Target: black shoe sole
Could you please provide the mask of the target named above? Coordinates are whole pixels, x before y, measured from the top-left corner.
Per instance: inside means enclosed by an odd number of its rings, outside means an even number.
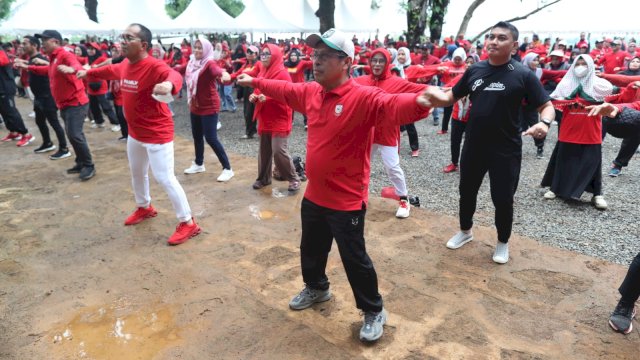
[[[79,168],[78,170],[72,169],[68,169],[67,172],[67,174],[79,174],[81,170]]]

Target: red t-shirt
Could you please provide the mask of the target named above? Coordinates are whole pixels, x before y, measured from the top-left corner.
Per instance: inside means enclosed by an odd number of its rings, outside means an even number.
[[[623,51],[618,51],[616,52],[610,52],[601,57],[597,63],[599,65],[604,65],[604,72],[607,74],[613,74],[616,72],[615,68],[619,68],[618,70],[624,69],[624,63],[625,59],[629,58],[630,56],[627,52]]]
[[[82,80],[78,79],[76,74],[65,74],[57,70],[57,65],[66,65],[71,67],[78,71],[83,69],[75,55],[68,52],[61,47],[50,53],[50,62],[49,66],[45,66],[29,65],[28,70],[38,75],[44,76],[48,75],[50,82],[51,92],[58,108],[62,110],[71,106],[79,106],[89,103]]]
[[[143,143],[163,144],[173,141],[174,133],[174,122],[170,111],[166,103],[157,101],[151,97],[154,86],[159,83],[169,80],[173,85],[172,94],[177,94],[182,85],[182,77],[161,60],[148,56],[134,64],[129,63],[128,58],[118,64],[88,70],[88,74],[106,80],[120,80],[120,87],[123,97],[123,111],[129,127],[129,136]]]
[[[193,114],[200,115],[211,115],[220,111],[220,97],[217,88],[217,81],[221,76],[223,71],[217,65],[214,61],[209,61],[200,72],[197,84],[197,89],[195,97],[191,101],[190,106],[190,110]]]
[[[106,81],[87,76],[87,90],[89,95],[102,95],[108,93],[108,85]],[[93,61],[88,64],[90,65],[96,65],[100,64],[108,59],[106,54],[102,53],[102,55]]]
[[[313,62],[310,60],[300,60],[295,67],[286,67],[287,70],[291,78],[292,82],[297,83],[305,81],[304,76],[304,71],[313,67]]]
[[[553,100],[552,102],[555,108],[562,111],[562,120],[560,123],[558,139],[560,142],[578,144],[602,144],[602,120],[601,116],[588,116],[589,110],[585,110],[584,106],[589,106],[594,104],[579,98],[572,100]]]
[[[267,95],[286,103],[296,111],[307,115],[308,125],[307,156],[306,156],[308,183],[305,193],[307,199],[321,206],[340,211],[351,211],[360,210],[367,201],[370,172],[370,159],[373,131],[373,127],[384,125],[396,126],[413,122],[427,110],[416,103],[416,94],[388,94],[374,87],[358,85],[352,78],[331,91],[326,91],[316,82],[295,83],[261,79],[254,79],[251,85]]]

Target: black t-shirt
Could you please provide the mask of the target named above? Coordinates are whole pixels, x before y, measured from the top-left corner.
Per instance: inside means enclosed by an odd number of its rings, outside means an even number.
[[[488,61],[479,62],[471,66],[464,74],[460,80],[452,89],[455,98],[461,98],[470,94],[471,108],[465,135],[465,146],[472,146],[478,150],[496,150],[502,152],[520,153],[522,144],[520,129],[519,112],[525,97],[532,106],[537,108],[550,100],[534,73],[513,59],[508,63],[498,66],[490,65]]]
[[[29,83],[31,90],[36,98],[48,98],[52,97],[50,88],[49,75],[39,75],[29,71]],[[43,66],[41,65],[37,65],[33,62],[36,58],[48,61],[50,60],[43,55],[39,53],[29,58],[29,65]]]

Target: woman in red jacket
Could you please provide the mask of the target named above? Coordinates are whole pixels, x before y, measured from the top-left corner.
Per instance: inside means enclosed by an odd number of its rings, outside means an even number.
[[[120,131],[120,128],[117,116],[111,104],[106,97],[108,90],[107,81],[88,76],[87,79],[90,110],[93,116],[95,123],[90,127],[95,128],[104,128],[104,120],[102,112],[106,115],[113,126],[111,131]],[[87,45],[88,63],[92,68],[95,68],[106,60],[107,60],[107,56],[100,50],[100,46],[96,42],[92,42]]]
[[[204,138],[214,151],[223,168],[222,172],[216,180],[220,182],[226,182],[234,176],[226,153],[217,136],[217,126],[220,109],[220,99],[217,92],[217,86],[218,80],[229,80],[229,74],[218,67],[213,57],[213,46],[207,39],[200,39],[195,42],[192,55],[187,65],[185,75],[185,81],[187,85],[187,99],[190,110],[191,124],[195,150],[195,159],[190,168],[183,170],[187,174],[193,174],[205,171],[204,162]]]
[[[271,184],[272,172],[272,157],[278,172],[283,179],[289,181],[288,190],[292,192],[299,190],[300,186],[300,180],[288,151],[288,137],[292,128],[292,109],[284,103],[265,96],[256,88],[249,100],[257,104],[255,109],[254,116],[258,121],[258,133],[260,137],[260,143],[258,161],[258,177],[253,185],[253,189],[259,189]],[[267,44],[262,47],[261,55],[262,69],[257,78],[291,81],[291,77],[284,67],[282,53],[278,46],[271,44]]]

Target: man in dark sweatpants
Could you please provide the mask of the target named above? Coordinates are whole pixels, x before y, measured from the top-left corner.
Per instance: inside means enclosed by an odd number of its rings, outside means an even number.
[[[12,65],[5,51],[0,47],[0,115],[4,121],[7,128],[10,132],[8,135],[1,139],[1,141],[9,141],[14,140],[18,141],[17,146],[25,146],[35,139],[28,131],[20,114],[15,105],[16,86],[13,69]]]
[[[511,23],[499,22],[491,30],[487,44],[489,59],[475,64],[468,68],[460,80],[451,91],[444,92],[434,87],[426,89],[433,107],[449,106],[459,99],[468,95],[472,104],[461,160],[460,190],[460,207],[459,211],[460,231],[447,242],[446,246],[451,249],[458,249],[473,239],[471,231],[475,211],[478,192],[486,173],[489,173],[491,197],[495,208],[495,223],[498,234],[498,240],[492,261],[501,264],[507,263],[509,259],[508,241],[512,231],[514,196],[519,180],[522,152],[519,113],[522,101],[526,97],[530,105],[541,114],[541,122],[530,127],[524,134],[540,139],[544,137],[555,117],[555,112],[548,96],[533,73],[511,58],[512,50],[518,48],[518,30]]]

